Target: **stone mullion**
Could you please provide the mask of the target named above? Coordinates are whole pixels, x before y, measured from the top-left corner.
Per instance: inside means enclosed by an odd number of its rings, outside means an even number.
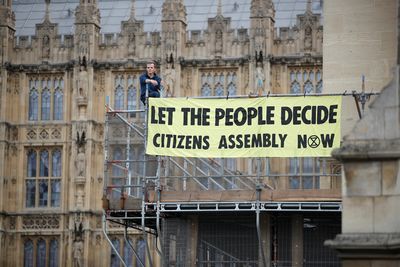
[[[51,77],[50,82],[51,83],[50,86],[49,90],[50,92],[50,112],[49,116],[51,121],[54,121],[54,102],[55,88],[54,84],[55,80],[55,77]]]

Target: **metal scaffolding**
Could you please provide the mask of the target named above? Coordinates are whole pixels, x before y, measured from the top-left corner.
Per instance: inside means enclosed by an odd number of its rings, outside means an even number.
[[[107,103],[106,107],[105,130],[104,190],[103,201],[104,214],[103,219],[103,231],[112,248],[124,266],[127,266],[108,236],[107,221],[125,226],[125,238],[141,266],[146,266],[126,237],[128,228],[141,230],[145,243],[148,265],[153,266],[153,261],[148,242],[148,234],[154,235],[158,239],[163,238],[171,239],[161,232],[162,219],[167,216],[172,219],[178,213],[197,213],[214,214],[223,212],[246,214],[252,211],[255,216],[255,231],[258,244],[258,255],[262,266],[267,266],[260,230],[260,212],[273,212],[341,212],[341,201],[336,198],[310,201],[272,200],[261,196],[263,191],[272,192],[276,191],[280,180],[297,179],[298,189],[306,189],[319,188],[320,180],[327,178],[331,181],[331,188],[337,186],[336,191],[340,191],[340,170],[340,165],[330,159],[314,159],[319,169],[310,170],[283,172],[278,172],[271,170],[271,158],[244,159],[252,169],[248,172],[232,167],[232,162],[226,162],[222,159],[182,158],[151,156],[146,155],[147,118],[147,105],[141,109],[129,110],[114,110]],[[219,194],[231,190],[255,193],[249,199],[241,200],[218,199],[220,200],[182,198],[178,201],[170,200],[166,197],[170,192],[174,197],[184,195],[188,192],[215,192]],[[203,257],[217,257],[240,264],[240,260],[233,255],[214,247],[214,256],[209,255]],[[214,245],[203,239],[198,245],[200,253],[212,249]],[[157,240],[156,245],[156,250],[162,261],[164,256],[162,249],[163,240]],[[356,97],[354,93],[345,95]],[[267,95],[270,97],[282,95]],[[163,201],[160,200],[163,191]],[[168,230],[167,226],[163,227]]]

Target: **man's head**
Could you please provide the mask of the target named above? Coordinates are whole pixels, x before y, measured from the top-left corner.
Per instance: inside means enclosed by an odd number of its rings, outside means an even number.
[[[148,62],[146,65],[146,69],[147,73],[150,77],[153,76],[156,70],[156,66],[155,62],[151,61],[152,62]]]

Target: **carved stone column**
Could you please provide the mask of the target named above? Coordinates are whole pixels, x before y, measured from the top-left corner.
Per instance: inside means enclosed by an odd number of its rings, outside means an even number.
[[[398,74],[389,87],[383,90],[380,96],[374,102],[369,113],[357,124],[352,133],[346,137],[340,149],[335,151],[333,155],[343,162],[344,171],[342,233],[333,240],[326,241],[325,243],[338,251],[344,267],[357,266],[373,266],[398,267],[400,263],[400,141],[400,126],[399,85]]]

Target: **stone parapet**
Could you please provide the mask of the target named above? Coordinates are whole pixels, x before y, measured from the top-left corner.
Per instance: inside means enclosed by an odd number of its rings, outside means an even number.
[[[376,258],[383,259],[400,259],[400,233],[362,233],[358,234],[343,234],[337,235],[335,239],[326,241],[325,244],[337,250],[342,259],[349,258],[359,258],[372,259]]]

